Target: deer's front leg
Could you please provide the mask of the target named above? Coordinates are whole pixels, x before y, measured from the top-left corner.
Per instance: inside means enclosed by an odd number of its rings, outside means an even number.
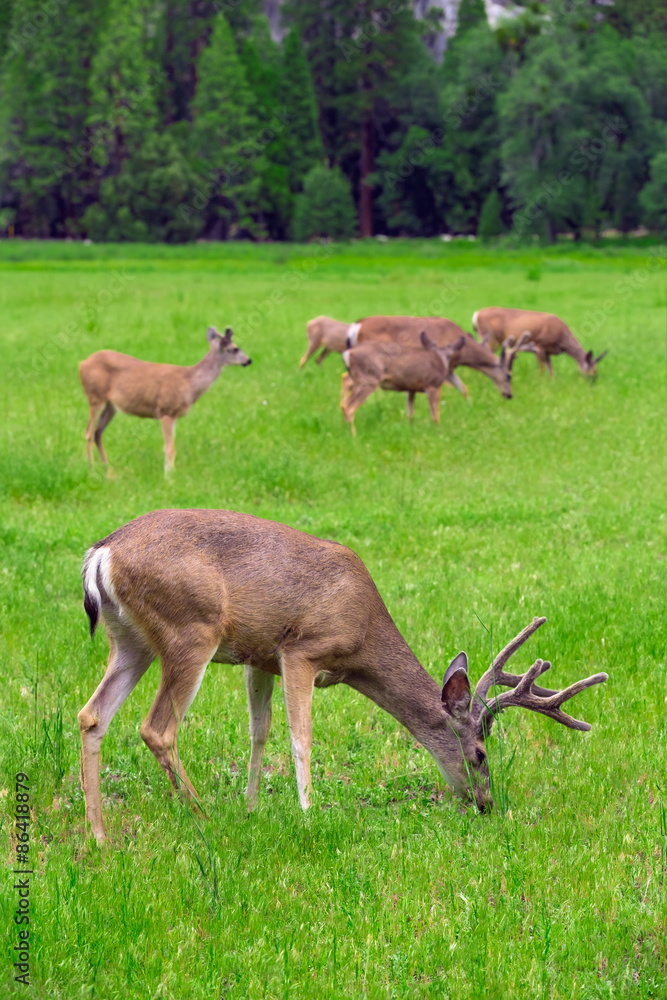
[[[253,810],[257,804],[261,775],[262,759],[269,733],[271,721],[271,700],[274,682],[274,676],[260,669],[245,665],[245,680],[248,699],[249,721],[251,744],[251,756],[248,770],[247,803],[249,811]]]
[[[312,722],[311,713],[315,671],[310,661],[298,653],[290,651],[281,655],[283,690],[295,764],[299,798],[300,804],[304,810],[308,808],[311,789],[310,759],[312,743]]]

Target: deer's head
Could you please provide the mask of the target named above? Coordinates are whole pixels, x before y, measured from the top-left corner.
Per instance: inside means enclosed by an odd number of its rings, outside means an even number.
[[[228,326],[225,331],[225,335],[220,335],[214,326],[210,326],[207,332],[207,338],[212,350],[219,352],[219,359],[223,365],[233,364],[246,366],[252,364],[252,359],[248,356],[235,345],[232,340],[232,328]]]
[[[596,358],[594,358],[592,350],[589,350],[586,354],[581,368],[583,373],[588,376],[597,377],[597,365],[607,354],[609,350],[606,350]]]
[[[468,661],[465,652],[459,653],[450,664],[444,676],[442,689],[443,731],[449,733],[437,758],[441,772],[456,794],[468,802],[474,801],[481,812],[489,811],[493,805],[485,743],[495,718],[508,707],[520,707],[543,714],[570,728],[586,731],[592,727],[587,723],[575,719],[562,712],[561,705],[585,689],[608,680],[607,673],[600,673],[579,681],[559,692],[537,686],[535,680],[552,667],[549,662],[538,659],[524,675],[505,674],[503,667],[516,650],[545,622],[546,618],[534,618],[532,622],[502,650],[478,682],[473,695],[468,675]],[[513,689],[496,695],[488,695],[492,687],[508,686]]]
[[[420,340],[423,347],[427,350],[435,351],[443,362],[447,373],[449,374],[453,356],[462,348],[465,342],[465,337],[461,336],[456,340],[442,347],[437,344],[429,337],[425,331],[421,331]]]

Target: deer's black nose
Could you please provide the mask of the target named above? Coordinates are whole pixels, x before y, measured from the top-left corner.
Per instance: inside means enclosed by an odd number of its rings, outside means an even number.
[[[249,365],[252,363],[252,359],[248,358],[243,364],[244,367]]]

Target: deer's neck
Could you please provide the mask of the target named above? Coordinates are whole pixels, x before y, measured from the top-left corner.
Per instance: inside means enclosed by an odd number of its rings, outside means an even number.
[[[224,365],[222,355],[218,349],[212,348],[202,360],[188,369],[188,373],[194,402],[209,388],[219,375]]]
[[[395,718],[440,762],[445,749],[442,743],[448,739],[447,731],[443,732],[444,715],[441,703],[441,691],[439,686],[421,665],[391,621],[392,631],[384,628],[375,645],[373,660],[364,672],[347,678],[348,684],[368,697]]]

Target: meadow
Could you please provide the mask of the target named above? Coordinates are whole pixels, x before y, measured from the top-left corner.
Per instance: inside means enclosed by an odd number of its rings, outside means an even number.
[[[3,682],[0,715],[3,961],[0,996],[71,999],[364,998],[663,998],[667,996],[667,700],[665,585],[667,518],[664,440],[667,254],[664,247],[617,245],[513,250],[434,241],[314,246],[197,245],[183,248],[1,242],[2,390],[0,402],[0,659]],[[155,663],[116,716],[102,745],[102,780],[109,844],[99,851],[85,829],[76,716],[103,676],[109,647],[102,629],[91,643],[82,603],[80,566],[87,547],[123,523],[154,508],[199,506],[249,511],[348,544],[363,558],[399,628],[423,664],[439,681],[452,656],[466,649],[475,681],[496,651],[538,614],[549,620],[512,661],[514,670],[526,669],[537,656],[552,660],[549,687],[605,670],[610,681],[578,696],[570,711],[594,726],[584,735],[525,711],[509,710],[489,741],[489,758],[503,801],[489,817],[463,808],[444,786],[433,760],[393,718],[344,685],[314,693],[313,808],[300,811],[281,692],[277,684],[259,808],[248,817],[243,791],[250,748],[242,668],[212,664],[180,733],[179,752],[211,818],[203,821],[182,805],[138,733],[159,684]],[[341,361],[337,355],[299,371],[307,320],[321,313],[350,321],[372,313],[445,314],[469,329],[472,311],[489,304],[557,311],[596,354],[609,348],[594,384],[566,356],[554,359],[555,378],[540,377],[534,357],[519,355],[509,402],[480,374],[459,368],[472,398],[445,389],[440,426],[432,424],[423,395],[411,425],[399,394],[378,392],[357,412],[355,441],[339,412]],[[177,427],[175,474],[165,480],[159,424],[118,415],[104,435],[115,478],[85,464],[86,401],[78,379],[78,362],[106,346],[150,360],[191,364],[203,356],[210,324],[234,327],[235,341],[254,359],[250,368],[228,368]],[[14,774],[27,772],[32,792],[31,986],[16,983],[11,965],[17,892],[12,888]]]

